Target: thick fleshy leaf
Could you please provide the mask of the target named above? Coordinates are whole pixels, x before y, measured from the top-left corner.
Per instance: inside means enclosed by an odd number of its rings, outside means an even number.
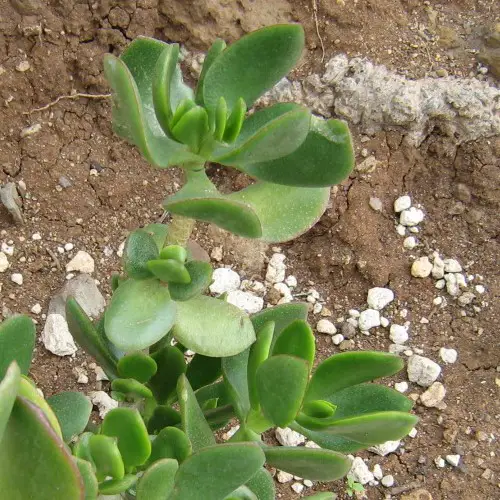
[[[266,462],[270,465],[279,469],[306,479],[322,481],[332,481],[340,478],[344,476],[349,472],[351,465],[351,460],[347,457],[339,453],[328,450],[307,448],[303,447],[266,447],[264,450],[266,457]]]
[[[284,242],[296,237],[310,229],[319,219],[326,209],[330,194],[330,188],[310,188],[292,187],[260,182],[252,185],[242,190],[227,196],[229,200],[246,204],[256,213],[262,226],[262,239],[269,242]],[[285,219],[282,214],[286,214]]]
[[[68,323],[68,327],[71,334],[78,345],[96,360],[106,373],[110,379],[117,377],[116,358],[109,349],[107,340],[100,333],[99,327],[97,329],[85,312],[74,298],[70,297],[66,303],[66,319]]]
[[[278,355],[267,359],[257,370],[256,379],[257,390],[262,410],[265,416],[275,424],[281,427],[286,427],[293,421],[301,406],[306,389],[309,375],[309,367],[307,362],[300,358],[286,355]]]
[[[315,354],[315,338],[312,329],[305,320],[296,320],[285,328],[278,336],[274,345],[272,353],[273,356],[283,354],[289,355],[304,359],[309,364],[309,370],[311,370],[313,365]]]
[[[258,498],[247,486],[243,485],[229,495],[223,500],[259,500]]]
[[[119,450],[116,438],[104,435],[93,435],[89,437],[88,443],[93,465],[96,467],[96,475],[99,481],[103,480],[107,477],[111,477],[117,479],[123,478],[125,474],[125,469],[122,457]]]
[[[147,382],[157,371],[157,365],[154,359],[150,356],[140,351],[139,351],[128,354],[120,359],[117,366],[119,376],[123,378],[133,378],[142,383]]]
[[[227,123],[228,117],[228,113],[227,104],[224,98],[222,96],[219,100],[217,107],[215,111],[214,124],[214,131],[213,135],[215,140],[220,142],[223,138]]]
[[[62,392],[47,398],[47,402],[54,412],[60,424],[63,438],[66,443],[70,442],[76,436],[82,433],[86,428],[92,409],[92,403],[82,393],[76,392]]]
[[[182,422],[182,428],[191,443],[193,451],[197,451],[208,446],[215,444],[215,439],[211,430],[205,418],[187,378],[185,375],[180,375],[177,385],[177,390]]]
[[[176,312],[175,304],[171,299],[167,288],[156,279],[146,280],[128,280],[117,289],[105,314],[105,332],[110,341],[125,352],[144,349],[158,341],[168,333],[174,323]]]
[[[8,368],[3,379],[0,379],[0,443],[8,422],[13,406],[15,402],[18,390],[21,380],[21,375],[19,367],[16,362],[12,362]]]
[[[231,401],[230,397],[228,394],[226,385],[221,381],[203,387],[197,390],[195,394],[198,402],[201,406],[207,401],[213,399],[217,399],[219,406],[229,404]]]
[[[172,134],[174,138],[188,146],[193,153],[198,153],[205,138],[209,131],[209,124],[207,111],[202,106],[195,106],[182,116],[172,129]]]
[[[195,102],[191,99],[188,98],[181,101],[177,107],[170,121],[170,128],[173,128],[180,120],[186,113],[196,106]]]
[[[149,434],[156,434],[160,431],[166,427],[172,426],[176,426],[181,423],[181,416],[176,410],[169,406],[165,405],[166,406],[156,406],[147,424]]]
[[[104,65],[105,75],[113,91],[113,129],[117,134],[138,147],[142,154],[149,162],[158,167],[163,168],[184,163],[203,162],[203,159],[189,151],[185,145],[171,139],[165,135],[155,115],[152,99],[152,88],[151,81],[152,69],[159,55],[158,51],[153,50],[148,52],[143,51],[137,56],[131,54],[126,58],[127,64],[111,54],[106,54],[104,58]],[[133,79],[138,78],[142,73],[145,78]],[[129,47],[138,42],[136,39]]]
[[[122,456],[124,463],[126,467],[141,465],[146,462],[151,452],[151,445],[146,427],[142,418],[137,409],[123,407],[113,409],[106,414],[101,427],[101,434],[118,438],[118,447]]]
[[[306,396],[306,401],[310,401],[320,399],[331,401],[331,396],[338,391],[347,387],[373,380],[382,377],[393,375],[402,369],[404,365],[403,361],[400,357],[390,354],[378,352],[365,351],[363,352],[354,352],[337,354],[332,356],[321,363],[316,369],[311,379]]]
[[[203,85],[206,74],[208,70],[218,56],[223,52],[226,47],[226,42],[221,39],[216,39],[210,47],[205,57],[203,64],[201,73],[197,85],[195,94],[196,98],[196,102],[201,105],[205,104],[204,103],[203,98]]]
[[[84,495],[83,500],[96,500],[98,493],[98,482],[94,472],[92,464],[89,462],[80,458],[75,457],[76,464],[77,466],[84,485]]]
[[[317,400],[304,404],[302,409],[296,417],[296,422],[301,425],[309,429],[323,431],[327,427],[334,423],[335,421],[334,415],[337,407],[326,401]]]
[[[312,116],[310,131],[304,141],[290,154],[265,162],[250,164],[244,164],[238,167],[249,175],[258,179],[278,184],[301,187],[325,187],[340,183],[349,175],[354,165],[354,155],[349,128],[345,122],[333,119],[327,121]]]
[[[275,486],[274,481],[271,475],[265,468],[261,468],[246,484],[247,487],[255,494],[256,494],[259,500],[275,500]]]
[[[22,374],[27,374],[30,368],[36,333],[33,322],[30,317],[22,315],[16,315],[7,319],[0,323],[0,381],[4,376],[12,361],[16,361],[19,368]]]
[[[90,439],[94,434],[91,432],[85,432],[79,436],[76,442],[73,447],[73,455],[76,457],[93,464],[93,461],[90,448]]]
[[[179,245],[169,245],[161,250],[160,254],[160,258],[165,260],[171,259],[175,260],[182,264],[184,264],[186,260],[187,256],[187,250],[183,247]]]
[[[157,364],[158,369],[156,373],[150,380],[148,385],[152,390],[157,401],[162,404],[166,402],[176,389],[178,379],[180,375],[186,372],[186,365],[183,352],[174,346],[167,346],[156,352],[151,355]]]
[[[183,264],[173,259],[158,259],[156,260],[150,260],[147,265],[148,269],[159,279],[164,282],[171,282],[185,284],[189,284],[191,280],[189,273]]]
[[[173,336],[190,349],[206,356],[223,357],[232,356],[241,352],[255,341],[255,333],[251,322],[247,315],[234,305],[206,296],[199,296],[186,301],[177,303],[178,316],[173,331]]]
[[[193,260],[185,263],[185,267],[191,277],[191,281],[187,284],[175,283],[169,283],[169,289],[172,299],[176,301],[183,301],[188,300],[197,295],[200,295],[208,288],[212,281],[213,270],[211,265],[207,262]]]
[[[166,224],[156,223],[152,223],[145,226],[142,230],[149,234],[154,240],[157,246],[159,253],[163,248],[168,232],[168,227]]]
[[[204,414],[207,421],[209,425],[212,430],[216,430],[221,428],[228,424],[236,415],[233,407],[230,403],[229,405],[220,406],[210,409],[204,409]]]
[[[305,497],[314,500],[335,500],[337,499],[337,495],[335,493],[331,492],[321,492]]]
[[[221,359],[219,358],[204,356],[200,354],[196,354],[188,365],[186,374],[191,386],[195,391],[201,387],[210,384],[219,378],[222,372],[221,365]]]
[[[204,500],[220,500],[251,479],[264,463],[265,457],[261,447],[256,443],[229,443],[221,445],[209,446],[191,455],[180,467],[176,475],[174,489],[168,500],[199,500],[201,491]]]
[[[147,266],[148,261],[158,258],[159,253],[157,245],[153,237],[147,232],[141,229],[139,229],[132,232],[127,238],[123,254],[123,265],[125,270],[129,277],[136,279],[142,279],[149,278],[153,275]]]
[[[191,444],[185,433],[176,427],[166,427],[157,435],[152,444],[152,450],[148,462],[151,464],[161,459],[170,458],[176,459],[178,463],[181,463],[191,454],[192,450]]]
[[[291,70],[300,58],[304,44],[304,31],[300,25],[287,24],[271,26],[255,31],[243,37],[231,45],[215,58],[207,71],[202,84],[204,102],[208,109],[214,109],[220,96],[224,96],[228,104],[228,108],[232,109],[236,102],[240,97],[244,98],[248,108],[252,106],[255,100],[272,87]]]
[[[102,495],[114,495],[119,494],[124,492],[133,486],[137,482],[137,478],[136,474],[129,474],[120,479],[111,479],[104,481],[99,484],[99,493]]]
[[[135,399],[146,398],[152,398],[153,394],[151,390],[143,384],[132,378],[116,378],[111,383],[111,387],[113,391],[120,393],[129,398]]]
[[[136,496],[137,500],[164,500],[170,497],[173,487],[176,473],[179,467],[177,461],[173,459],[164,459],[156,462],[148,468],[138,482],[137,487]]]
[[[11,499],[63,500],[83,498],[84,490],[84,485],[77,467],[70,452],[55,432],[42,411],[33,403],[22,397],[17,397],[15,402],[1,442],[0,451],[0,481],[2,498]]]
[[[240,98],[236,103],[227,119],[223,135],[223,141],[229,144],[233,143],[238,137],[242,128],[247,108],[246,104],[244,99]],[[226,111],[227,109],[227,104],[224,98],[220,97],[222,98],[226,104]]]
[[[248,381],[248,371],[249,349],[247,349],[242,352],[234,356],[226,357],[222,358],[222,370],[224,382],[228,393],[232,401],[233,406],[240,420],[245,422],[247,414],[250,410],[250,405]]]

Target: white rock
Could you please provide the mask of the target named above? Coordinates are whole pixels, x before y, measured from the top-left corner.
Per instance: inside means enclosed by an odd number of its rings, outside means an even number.
[[[277,427],[275,431],[275,436],[279,443],[283,446],[299,446],[305,442],[305,438],[301,433],[296,432],[289,428],[281,428]]]
[[[380,326],[380,314],[378,310],[372,309],[368,309],[361,312],[358,321],[359,328],[363,331],[367,331],[372,328]]]
[[[446,283],[445,279],[441,279],[437,281],[436,280],[435,287],[437,289],[444,289],[446,285]]]
[[[390,344],[388,351],[393,354],[397,354],[398,355],[404,352],[407,348],[408,347],[403,345],[397,344]]]
[[[297,280],[295,276],[291,275],[285,279],[285,283],[291,288],[295,288],[297,285]]]
[[[479,284],[475,286],[475,288],[476,292],[480,294],[484,294],[486,290],[484,286]]]
[[[420,397],[420,400],[423,405],[427,407],[438,407],[443,400],[446,394],[446,390],[442,383],[438,382],[434,382]]]
[[[123,241],[119,246],[117,250],[117,256],[121,258],[123,255],[126,241]]]
[[[31,312],[34,314],[38,314],[37,315],[41,313],[42,309],[41,305],[38,303],[37,303],[31,308]]]
[[[433,304],[436,305],[441,305],[443,302],[443,298],[440,296],[438,296],[433,299]]]
[[[401,443],[398,439],[398,441],[388,441],[384,443],[374,446],[368,448],[368,451],[370,451],[380,456],[385,456],[397,450]]]
[[[411,208],[403,210],[400,215],[400,224],[407,227],[412,227],[417,225],[424,220],[424,214],[422,210],[415,207],[411,207]]]
[[[285,278],[286,266],[284,263],[286,256],[280,253],[274,253],[271,258],[269,262],[266,274],[266,281],[273,283],[283,282]]]
[[[433,261],[432,273],[432,277],[437,280],[442,279],[444,276],[445,270],[445,266],[444,261],[440,258],[439,254],[435,253]]]
[[[74,249],[74,244],[72,243],[66,243],[64,246],[65,251],[70,251]]]
[[[378,287],[374,287],[368,291],[367,302],[368,306],[372,309],[381,310],[394,300],[394,292],[387,288]]]
[[[236,432],[241,428],[239,427],[241,426],[237,425],[231,428],[226,432],[222,435],[223,439],[227,441],[228,440],[236,434]]]
[[[77,383],[82,384],[88,384],[89,381],[87,371],[82,367],[74,367],[73,371],[77,379]]]
[[[416,428],[412,428],[408,434],[409,437],[411,438],[415,438],[417,436],[418,432]]]
[[[370,197],[369,202],[370,207],[375,211],[382,211],[383,205],[381,200],[379,199],[381,198],[374,197]]]
[[[13,256],[14,252],[14,246],[12,245],[10,245],[4,242],[2,242],[1,247],[1,251],[7,255],[9,256]]]
[[[461,455],[456,454],[454,455],[447,455],[445,456],[446,462],[455,467],[458,467],[460,461]]]
[[[390,328],[390,334],[389,336],[392,341],[396,344],[403,344],[407,341],[409,337],[407,328],[405,326],[394,324],[392,324]]]
[[[352,318],[359,318],[360,314],[360,312],[358,310],[354,309],[350,309],[348,312],[349,316]]]
[[[311,488],[313,486],[313,482],[311,480],[305,479],[303,481],[304,486],[309,487],[307,488]]]
[[[458,357],[458,353],[455,349],[442,347],[439,352],[440,357],[444,362],[448,364],[452,364],[456,362]]]
[[[354,481],[364,485],[374,480],[374,476],[372,472],[368,468],[368,467],[361,457],[357,457],[353,460],[351,468],[348,474],[354,479]]]
[[[332,336],[332,343],[335,345],[340,345],[340,343],[344,340],[344,336],[341,334],[337,334]]]
[[[389,319],[386,318],[381,316],[380,321],[382,327],[387,328],[389,325],[390,324]]]
[[[416,247],[417,243],[417,241],[415,237],[413,236],[407,236],[403,242],[403,247],[406,249],[410,250]]]
[[[239,308],[243,310],[249,314],[253,314],[262,310],[264,305],[264,299],[250,293],[239,290],[235,290],[229,292],[227,296],[227,302],[234,305]]]
[[[445,460],[440,456],[439,456],[434,459],[434,464],[435,462],[436,467],[440,468],[444,468],[445,466]]]
[[[424,256],[419,258],[414,261],[411,267],[411,275],[418,278],[424,278],[428,277],[431,273],[433,266],[428,257]]]
[[[0,273],[2,273],[6,271],[10,266],[6,255],[4,252],[0,252]]]
[[[337,332],[337,330],[334,324],[330,321],[326,319],[322,319],[317,322],[316,328],[319,333],[322,333],[331,335],[335,335]]]
[[[32,235],[32,240],[36,241],[40,241],[42,238],[39,232],[37,232]]]
[[[375,479],[379,480],[382,479],[383,475],[383,472],[381,467],[379,464],[375,464],[374,468],[373,469],[373,474],[375,478]]]
[[[449,273],[451,274],[446,274],[444,277],[447,292],[453,297],[457,297],[460,293],[460,289],[457,280],[456,276],[457,275]]]
[[[94,264],[94,260],[87,252],[83,251],[78,251],[74,258],[66,265],[66,271],[69,272],[75,271],[88,274],[93,274],[95,266]]]
[[[293,297],[290,289],[285,283],[281,282],[279,283],[275,283],[273,286],[280,294],[282,298],[278,301],[278,304],[284,304],[293,301]]]
[[[17,284],[18,285],[22,285],[23,283],[23,275],[20,273],[13,273],[11,276],[11,281]]]
[[[462,272],[462,267],[458,261],[454,259],[445,259],[444,262],[444,271],[447,273],[458,273]]]
[[[93,369],[95,374],[96,381],[108,381],[109,379],[105,372],[104,371],[100,366],[96,365]]]
[[[60,314],[48,314],[42,335],[42,340],[46,349],[58,356],[65,356],[74,354],[77,350],[77,347],[69,330],[65,317]]]
[[[419,324],[429,324],[429,319],[425,317],[422,317],[419,322],[421,323]]]
[[[460,288],[467,288],[467,281],[465,275],[461,273],[454,273],[454,275],[456,279],[457,284],[459,287]]]
[[[429,387],[434,383],[441,373],[441,367],[436,363],[430,359],[419,355],[414,355],[409,358],[407,369],[409,380],[423,387]]]
[[[241,283],[240,276],[234,271],[228,268],[222,268],[224,267],[214,270],[213,275],[213,281],[209,288],[211,293],[218,294],[222,294],[228,292],[235,291],[239,289]]]
[[[406,234],[406,229],[404,225],[398,224],[396,227],[396,232],[401,236],[405,236]]]
[[[412,203],[411,200],[410,196],[405,195],[396,199],[394,203],[394,212],[399,213],[410,208]]]
[[[279,472],[278,470],[276,477],[277,477],[277,481],[282,484],[287,483],[293,480],[293,475],[281,470]]]
[[[316,449],[320,449],[321,447],[313,441],[307,441],[305,445],[306,448]]]
[[[403,381],[404,382],[395,383],[394,386],[395,390],[401,393],[406,393],[409,387],[409,386],[407,382]]]
[[[458,303],[463,306],[465,306],[470,304],[474,301],[476,297],[475,297],[474,293],[470,292],[464,292],[463,294],[458,297]]]
[[[388,488],[393,486],[395,482],[394,477],[391,475],[387,475],[382,478],[381,483],[383,486]]]
[[[90,401],[98,408],[100,418],[103,419],[109,411],[113,409],[118,407],[118,402],[112,399],[106,392],[102,391],[93,391],[89,393]]]
[[[313,307],[313,314],[318,314],[322,311],[323,307],[322,303],[316,302]],[[280,300],[279,304],[281,302]]]
[[[293,484],[292,483],[291,487],[296,493],[301,494],[303,491],[305,487],[304,486],[302,483],[297,482]]]
[[[216,261],[219,262],[223,259],[223,250],[221,246],[217,246],[213,248],[210,255],[211,258]]]

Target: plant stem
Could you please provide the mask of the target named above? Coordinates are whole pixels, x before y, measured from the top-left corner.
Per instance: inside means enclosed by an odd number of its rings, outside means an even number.
[[[190,237],[194,227],[196,220],[179,215],[173,215],[170,223],[169,224],[169,229],[166,240],[166,245],[179,245],[185,247]]]

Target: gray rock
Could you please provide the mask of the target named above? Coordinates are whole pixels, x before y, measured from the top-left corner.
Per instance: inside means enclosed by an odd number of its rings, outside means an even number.
[[[9,182],[0,188],[0,199],[2,203],[14,219],[15,224],[21,225],[24,224],[24,218],[21,210],[22,204],[21,198],[19,196],[15,183]]]

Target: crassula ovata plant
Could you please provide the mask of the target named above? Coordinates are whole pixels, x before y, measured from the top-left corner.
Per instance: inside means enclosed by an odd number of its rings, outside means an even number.
[[[241,236],[281,242],[301,234],[314,224],[325,210],[331,185],[343,180],[352,169],[353,157],[348,127],[341,121],[316,118],[297,104],[278,104],[246,114],[258,98],[289,72],[300,57],[304,40],[301,26],[279,24],[250,34],[226,48],[224,42],[216,41],[208,53],[195,91],[182,83],[178,45],[145,38],[136,39],[119,58],[107,54],[104,67],[113,92],[113,123],[116,133],[138,147],[143,156],[156,167],[182,166],[187,183],[163,205],[174,216],[170,225],[152,224],[129,234],[123,253],[123,274],[113,276],[111,301],[101,318],[93,323],[74,299],[67,300],[66,313],[69,328],[78,345],[93,356],[109,377],[112,394],[121,406],[108,412],[99,426],[89,423],[91,404],[79,393],[61,393],[45,400],[27,377],[35,336],[31,319],[19,315],[0,324],[0,490],[13,499],[89,500],[111,496],[142,500],[274,500],[274,482],[265,464],[311,480],[330,481],[345,476],[351,465],[345,454],[405,436],[418,420],[409,413],[413,402],[392,389],[370,382],[397,372],[404,366],[400,357],[385,353],[359,352],[337,354],[315,364],[315,337],[306,321],[308,306],[299,302],[278,306],[250,316],[221,298],[204,295],[213,278],[211,264],[193,259],[186,246],[195,219],[208,221]],[[255,182],[234,194],[221,194],[204,171],[210,162],[241,170]],[[318,447],[269,447],[262,439],[261,434],[277,426],[294,428]],[[240,429],[223,444],[213,432],[236,420]],[[330,493],[317,493],[315,499],[333,498]]]

